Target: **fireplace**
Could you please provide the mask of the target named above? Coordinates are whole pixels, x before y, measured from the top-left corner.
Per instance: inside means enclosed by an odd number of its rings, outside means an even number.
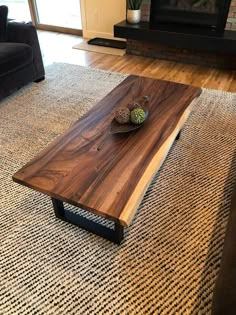
[[[172,29],[174,24],[179,25],[183,25],[187,26],[192,27],[196,26],[205,30],[208,30],[214,33],[221,33],[224,31],[229,9],[231,0],[151,0],[150,21],[150,26],[152,29],[156,29],[160,27],[171,25]]]
[[[192,64],[228,69],[236,69],[236,30],[223,29],[227,18],[231,0],[145,0],[142,9],[142,21],[138,24],[129,24],[126,20],[114,25],[114,36],[127,39],[127,44],[126,53],[129,54],[137,55]],[[236,0],[232,0],[230,16],[234,15]]]

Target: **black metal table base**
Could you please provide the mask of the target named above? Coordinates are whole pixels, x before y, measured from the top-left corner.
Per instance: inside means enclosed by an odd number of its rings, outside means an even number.
[[[175,139],[175,140],[179,140],[181,134],[181,130],[180,130]]]
[[[124,235],[124,227],[118,223],[114,222],[114,229],[107,228],[107,227],[91,220],[84,217],[78,214],[76,214],[64,208],[63,202],[55,198],[52,198],[52,201],[56,217],[60,218],[60,219],[70,223],[78,226],[86,230],[95,234],[111,241],[117,244],[120,244],[123,239]],[[175,140],[179,140],[181,131],[180,130],[175,139]]]
[[[70,223],[78,226],[86,230],[95,234],[111,241],[117,244],[120,244],[124,236],[124,227],[118,223],[114,222],[114,229],[107,228],[107,227],[98,223],[88,219],[78,214],[76,214],[64,208],[63,202],[55,198],[52,198],[52,201],[56,217],[60,218],[60,219]]]

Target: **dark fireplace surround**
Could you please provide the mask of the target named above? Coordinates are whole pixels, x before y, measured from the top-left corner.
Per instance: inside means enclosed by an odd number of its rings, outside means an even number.
[[[114,36],[127,39],[127,46],[126,53],[161,59],[227,69],[236,69],[236,31],[229,30],[225,30],[225,26],[231,1],[232,0],[151,0],[150,11],[150,20],[133,25],[123,21],[114,26]]]

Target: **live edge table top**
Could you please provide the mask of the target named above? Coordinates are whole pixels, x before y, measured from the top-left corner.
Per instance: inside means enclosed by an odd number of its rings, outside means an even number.
[[[109,219],[123,226],[128,226],[131,222],[150,182],[160,167],[175,139],[191,111],[191,103],[194,98],[200,95],[201,89],[193,86],[131,75],[128,77],[80,119],[42,151],[13,176],[14,181],[60,200],[79,207]],[[114,113],[118,108],[126,105],[133,99],[137,99],[145,94],[150,96],[148,107],[149,115],[142,127],[138,130],[122,134],[109,134],[110,123],[114,117]],[[98,150],[105,139],[104,145]]]

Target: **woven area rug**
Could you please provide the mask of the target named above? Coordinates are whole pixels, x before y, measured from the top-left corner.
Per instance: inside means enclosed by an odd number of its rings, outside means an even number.
[[[173,146],[165,162],[150,186],[130,227],[126,230],[124,242],[119,246],[67,223],[61,221],[54,216],[50,198],[13,182],[11,176],[32,157],[72,124],[99,100],[124,79],[125,75],[66,64],[54,64],[46,69],[46,81],[30,85],[0,103],[0,271],[0,314],[50,314],[54,315],[71,314],[142,314],[210,314],[213,288],[218,273],[230,203],[231,194],[236,172],[235,146],[236,140],[236,100],[234,94],[205,89],[200,97],[194,103],[193,112],[185,125],[180,138]]]

